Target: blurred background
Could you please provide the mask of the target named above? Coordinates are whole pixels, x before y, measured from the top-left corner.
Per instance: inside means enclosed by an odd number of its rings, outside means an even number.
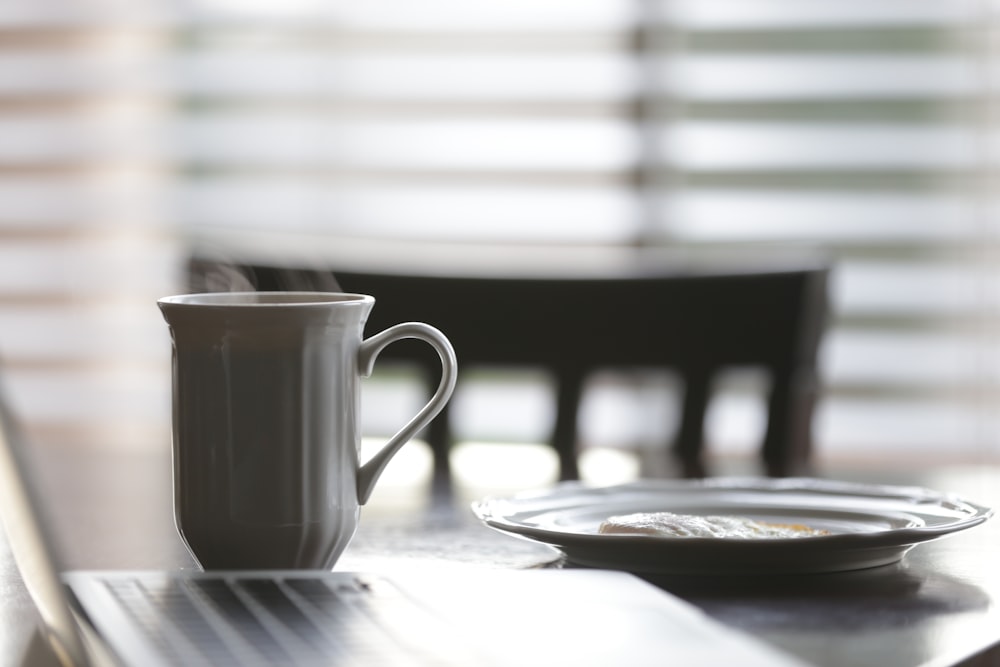
[[[999,3],[982,0],[371,0],[13,0],[0,5],[0,353],[15,406],[36,438],[95,446],[164,447],[169,441],[169,340],[154,299],[185,290],[184,263],[191,249],[255,248],[296,254],[338,252],[382,262],[443,250],[469,264],[487,250],[493,262],[551,251],[589,253],[663,246],[687,253],[822,252],[833,258],[832,319],[821,352],[823,392],[815,426],[818,458],[833,461],[979,462],[1000,460],[1000,220],[996,208]],[[547,434],[553,416],[549,387],[537,372],[473,372],[456,398],[457,463],[489,460],[492,475],[523,474],[522,484],[544,483],[555,467],[546,450],[529,447]],[[668,399],[676,388],[668,374],[609,372],[590,382],[583,412],[584,475],[626,477],[636,472],[629,448],[662,441],[675,421]],[[765,419],[760,377],[737,369],[719,381],[706,428],[714,455],[740,458],[756,448]],[[390,368],[366,386],[365,429],[376,437],[391,432],[421,399],[421,387]],[[430,463],[415,447],[396,468],[425,475]],[[517,443],[503,451],[525,457],[506,467],[486,443]]]

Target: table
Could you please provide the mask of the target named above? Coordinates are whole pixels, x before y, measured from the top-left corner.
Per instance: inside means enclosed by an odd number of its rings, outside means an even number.
[[[1000,664],[1000,521],[994,519],[983,526],[917,547],[898,565],[839,574],[757,578],[654,578],[653,582],[685,598],[725,624],[742,629],[813,664],[830,667],[868,666],[899,667]],[[42,474],[41,487],[53,507],[52,518],[68,555],[64,566],[72,569],[133,568],[189,568],[194,566],[174,531],[171,517],[169,452],[162,448],[131,451],[82,450],[70,447],[43,447],[33,455]],[[337,569],[400,573],[448,569],[563,567],[556,554],[546,547],[504,536],[479,525],[464,506],[437,506],[418,498],[399,500],[376,489],[372,504],[363,510],[362,527]],[[37,618],[4,541],[0,543],[0,665],[40,664],[44,654],[31,650]],[[958,493],[978,502],[1000,507],[1000,468],[987,465],[886,471],[840,470],[836,477],[891,483],[916,483]]]

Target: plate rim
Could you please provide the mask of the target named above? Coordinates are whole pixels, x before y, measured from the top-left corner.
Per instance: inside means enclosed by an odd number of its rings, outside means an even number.
[[[506,534],[544,543],[559,549],[572,561],[575,553],[588,550],[604,550],[612,546],[623,552],[633,550],[678,556],[710,550],[721,555],[728,550],[764,559],[768,554],[805,555],[821,551],[844,554],[846,562],[856,558],[859,552],[877,550],[897,550],[899,559],[913,546],[979,525],[993,516],[993,509],[952,493],[935,491],[924,487],[880,484],[808,477],[780,478],[750,477],[716,477],[701,479],[640,479],[613,485],[593,485],[579,481],[560,482],[548,488],[526,491],[507,496],[488,496],[471,504],[473,513],[486,526]],[[857,502],[868,498],[913,505],[917,514],[920,506],[941,508],[954,515],[941,523],[893,528],[868,532],[766,539],[695,537],[674,539],[647,535],[613,535],[531,526],[512,519],[510,515],[534,503],[549,504],[548,512],[581,508],[616,495],[656,494],[682,491],[723,491],[738,492],[812,494],[821,499],[826,494],[848,496]],[[631,561],[626,552],[621,559],[622,566]],[[589,503],[579,504],[580,498],[589,499]],[[880,514],[877,509],[870,513],[877,518]]]

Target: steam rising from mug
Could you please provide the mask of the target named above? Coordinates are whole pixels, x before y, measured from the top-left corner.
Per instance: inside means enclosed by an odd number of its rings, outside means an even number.
[[[266,291],[261,289],[258,278],[253,268],[247,265],[221,258],[199,257],[191,261],[188,274],[191,281],[190,291],[195,293],[210,292],[233,292]],[[328,270],[318,269],[290,269],[284,270],[274,267],[268,269],[270,289],[285,291],[328,292],[334,293],[343,291],[333,273]]]
[[[363,340],[363,327],[376,300],[368,295],[319,292],[221,292],[168,297],[157,302],[170,328],[173,345],[173,450],[176,524],[193,557],[206,569],[330,569],[355,533],[361,511],[384,467],[400,448],[441,411],[453,392],[458,371],[454,350],[445,335],[430,325],[414,322],[399,324]],[[368,376],[385,346],[408,337],[430,343],[442,361],[442,378],[435,393],[423,408],[366,463],[359,462],[360,377]]]

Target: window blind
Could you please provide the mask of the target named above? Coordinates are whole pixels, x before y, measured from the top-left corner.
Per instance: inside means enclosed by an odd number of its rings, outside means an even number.
[[[994,9],[987,3],[672,2],[674,31],[659,32],[665,47],[651,49],[647,56],[658,63],[650,85],[652,133],[660,158],[654,166],[659,215],[652,221],[657,242],[694,245],[783,243],[824,247],[838,260],[833,289],[835,318],[822,355],[827,392],[820,414],[820,442],[859,454],[901,452],[914,456],[973,458],[997,453],[995,300],[996,220],[994,208],[993,94],[995,58],[991,46]]]
[[[156,318],[155,297],[175,288],[178,263],[173,233],[161,207],[170,166],[158,143],[167,101],[149,76],[152,64],[162,58],[162,29],[119,26],[92,7],[75,3],[13,4],[0,8],[0,357],[5,389],[23,425],[39,439],[119,445],[163,441],[168,430],[169,381],[164,382],[170,346]]]
[[[996,261],[993,3],[977,0],[607,0],[488,3],[445,0],[275,3],[149,0],[137,5],[49,0],[0,8],[0,345],[30,420],[54,433],[69,425],[97,426],[125,413],[151,431],[165,424],[165,332],[151,304],[159,294],[179,289],[182,248],[259,241],[274,248],[329,243],[392,256],[443,244],[466,256],[483,247],[500,257],[569,247],[581,250],[663,245],[691,252],[718,250],[752,254],[776,247],[826,250],[835,259],[834,318],[823,352],[825,390],[817,425],[818,451],[833,455],[907,453],[973,458],[1000,454],[997,425]],[[754,378],[724,380],[708,433],[723,449],[751,442],[762,425]],[[597,393],[635,392],[631,383],[602,379]],[[594,440],[615,439],[601,422],[589,428]]]

